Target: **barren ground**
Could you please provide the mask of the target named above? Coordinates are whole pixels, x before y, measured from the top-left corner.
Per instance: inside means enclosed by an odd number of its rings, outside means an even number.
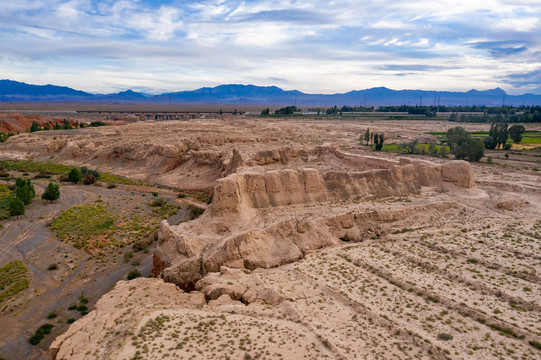
[[[371,230],[352,239],[343,236],[318,249],[304,252],[298,260],[269,269],[229,269],[208,273],[189,295],[162,280],[140,279],[120,283],[96,304],[96,310],[77,321],[52,346],[57,359],[153,359],[157,358],[222,359],[330,358],[343,359],[435,358],[468,359],[541,359],[541,183],[538,168],[541,157],[513,155],[507,160],[500,151],[492,153],[497,164],[472,164],[477,186],[467,189],[452,185],[437,187],[422,186],[421,191],[396,196],[337,199],[312,203],[264,207],[252,211],[254,229],[292,219],[325,219],[347,213],[401,214],[369,222]],[[169,122],[142,122],[116,127],[22,134],[0,145],[2,158],[27,157],[89,167],[168,188],[212,192],[217,180],[235,173],[258,173],[315,167],[319,172],[353,172],[352,167],[336,157],[304,154],[319,146],[334,146],[347,153],[396,160],[399,156],[391,153],[381,154],[359,145],[357,140],[368,126],[372,132],[385,132],[387,143],[416,139],[435,140],[426,131],[443,131],[458,125],[474,130],[487,130],[490,125],[421,121],[327,121],[303,119],[259,119],[232,117],[224,119],[203,119]],[[43,216],[43,222],[75,203],[90,202],[99,194],[106,201],[123,204],[130,190],[110,194],[109,189],[76,186],[90,193],[68,192],[47,215],[38,211],[39,201],[25,218],[2,222],[2,262],[23,258],[29,268],[33,260],[9,250],[20,229],[43,226],[50,249],[60,248],[82,260],[88,254],[59,241],[36,219]],[[213,215],[207,213],[184,228],[196,233],[212,232]],[[0,314],[13,331],[18,321],[33,309],[23,306]],[[240,220],[229,214],[222,234],[233,231]],[[60,279],[51,279],[40,285],[45,293],[60,285]],[[409,159],[426,159],[437,165],[451,160],[417,155]],[[33,286],[19,294],[19,301],[32,297]],[[49,276],[41,264],[32,277]],[[64,284],[77,274],[66,267]],[[64,303],[73,302],[80,293],[70,293]],[[539,130],[539,124],[526,124],[527,130]],[[14,234],[4,246],[4,240],[11,230]],[[104,276],[96,272],[92,278],[101,281]],[[158,246],[163,246],[170,240],[164,237]],[[39,319],[50,310],[42,309]]]

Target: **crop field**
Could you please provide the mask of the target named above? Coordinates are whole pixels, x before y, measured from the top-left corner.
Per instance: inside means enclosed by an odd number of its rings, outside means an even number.
[[[525,145],[541,145],[541,131],[526,131],[523,136],[522,141],[518,144]],[[435,135],[441,142],[447,143],[446,132],[427,132],[427,134]],[[473,131],[470,135],[474,138],[483,138],[490,135],[488,131]],[[507,142],[514,144],[514,143],[510,138]]]

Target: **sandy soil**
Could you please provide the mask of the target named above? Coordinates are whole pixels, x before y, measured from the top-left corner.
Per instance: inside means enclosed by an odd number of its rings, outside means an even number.
[[[119,284],[96,305],[97,310],[77,322],[52,345],[58,359],[116,358],[121,359],[187,358],[203,359],[300,358],[372,359],[409,358],[436,359],[541,359],[541,278],[541,181],[535,156],[524,158],[517,155],[505,160],[498,151],[492,155],[498,164],[472,164],[477,186],[471,189],[423,187],[421,191],[403,196],[306,204],[260,209],[260,218],[267,222],[302,216],[313,218],[346,211],[366,212],[399,210],[407,216],[373,223],[378,232],[354,241],[341,241],[330,247],[307,252],[298,261],[270,269],[257,269],[233,276],[226,270],[206,275],[209,283],[188,294],[154,279]],[[175,188],[211,191],[217,180],[235,171],[264,171],[302,168],[306,162],[319,171],[349,171],[347,166],[333,158],[276,158],[272,151],[288,148],[309,150],[326,144],[351,153],[396,160],[399,155],[375,153],[357,142],[368,126],[372,132],[385,132],[388,144],[418,138],[428,139],[425,131],[444,131],[453,126],[464,125],[469,131],[489,129],[489,125],[420,121],[340,121],[256,119],[238,117],[225,119],[200,119],[182,122],[136,123],[120,127],[78,130],[64,133],[45,132],[12,138],[0,147],[6,154],[29,155],[75,165],[87,165],[128,177]],[[244,165],[232,168],[234,148],[239,152]],[[447,163],[448,159],[430,158],[433,163]],[[539,124],[527,125],[528,130],[538,130]],[[236,220],[232,215],[228,226],[233,227]],[[429,159],[418,154],[412,158]]]

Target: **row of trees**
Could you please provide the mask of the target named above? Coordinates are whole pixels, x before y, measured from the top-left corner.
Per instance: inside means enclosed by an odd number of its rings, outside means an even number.
[[[507,123],[492,123],[488,136],[483,139],[486,150],[487,149],[493,150],[498,149],[510,150],[511,146],[512,145],[507,143],[508,138],[510,138],[517,144],[521,142],[526,129],[521,125],[514,125],[509,128]]]
[[[17,178],[15,184],[15,188],[13,196],[9,204],[9,210],[10,216],[15,216],[17,217],[25,214],[25,206],[29,205],[35,197],[36,193],[33,185],[30,179]],[[80,168],[82,169],[74,168],[67,174],[67,180],[74,183],[82,182],[88,185],[96,182],[100,175],[96,170],[92,170],[85,167]],[[52,182],[49,183],[41,197],[44,200],[52,202],[56,200],[60,197],[60,192],[59,185]]]
[[[484,113],[483,115],[467,114],[460,114],[454,113],[450,116],[448,120],[454,122],[484,123],[498,122],[515,123],[524,122],[522,123],[537,122],[541,122],[541,112],[534,112],[532,113],[517,113],[509,115],[507,114],[499,114],[493,115],[489,113]]]
[[[83,128],[87,126],[93,127],[106,126],[107,124],[101,121],[92,121],[89,125],[85,125],[85,123],[79,123],[78,119],[72,126],[68,120],[64,119],[62,125],[57,122],[53,125],[52,130],[68,130],[79,128]],[[37,121],[33,121],[29,130],[30,132],[34,132],[44,130],[51,130],[51,128],[47,125],[42,127]]]
[[[359,137],[359,141],[362,145],[364,140],[365,141],[367,146],[371,144],[375,144],[375,150],[377,151],[381,151],[385,138],[384,134],[383,133],[377,134],[379,133],[371,133],[369,129],[370,128],[367,128],[364,134]]]
[[[291,115],[298,111],[301,111],[295,106],[289,106],[278,109],[274,113],[274,114],[279,115]]]

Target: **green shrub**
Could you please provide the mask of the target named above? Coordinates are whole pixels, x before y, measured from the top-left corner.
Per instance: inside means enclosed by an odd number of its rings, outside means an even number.
[[[141,274],[139,270],[135,269],[134,269],[130,271],[127,276],[127,279],[130,280],[140,277],[141,277]]]
[[[47,319],[52,319],[57,317],[57,316],[56,312],[51,312],[47,315]]]
[[[61,240],[71,241],[76,248],[85,248],[88,244],[88,240],[93,236],[101,234],[115,225],[117,216],[111,213],[102,205],[98,203],[99,204],[78,206],[70,208],[53,221],[51,225],[51,229],[56,231],[57,237]]]
[[[163,207],[166,203],[167,202],[163,199],[156,199],[149,205],[152,207]]]
[[[44,324],[39,327],[36,331],[33,336],[29,338],[29,341],[31,345],[38,345],[43,339],[45,335],[50,334],[54,326],[55,325],[49,324]]]
[[[73,168],[68,174],[68,179],[70,182],[77,183],[80,181],[81,181],[82,177],[80,170],[76,168]]]
[[[18,216],[26,214],[25,213],[25,205],[23,201],[19,198],[12,198],[9,204],[9,216],[16,216],[18,219]]]
[[[22,261],[17,260],[11,262],[0,268],[0,302],[13,296],[14,296],[25,289],[29,287],[29,281],[26,274],[27,274],[28,270]]]
[[[190,217],[192,221],[200,216],[204,213],[205,209],[192,205],[188,205],[188,207],[187,207],[190,212]]]
[[[449,334],[444,333],[440,333],[439,335],[438,333],[438,339],[445,341],[448,341],[453,339],[453,336]]]

